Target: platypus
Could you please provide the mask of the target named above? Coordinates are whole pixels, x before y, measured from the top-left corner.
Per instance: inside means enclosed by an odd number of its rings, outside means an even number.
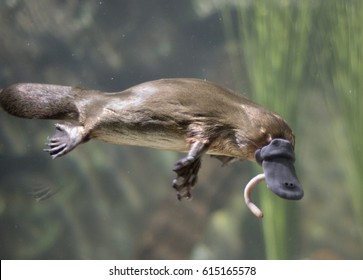
[[[187,155],[176,162],[173,168],[177,175],[172,184],[176,190],[178,199],[191,198],[191,189],[196,184],[202,156],[208,153],[226,164],[238,160],[254,160],[263,167],[264,175],[257,180],[253,179],[246,189],[245,196],[246,202],[257,217],[262,217],[262,213],[250,200],[250,191],[261,178],[266,180],[267,186],[276,194],[282,198],[295,200],[303,198],[303,190],[295,173],[294,135],[287,123],[277,114],[257,104],[240,94],[214,83],[203,80],[186,78],[177,79],[162,79],[143,83],[119,92],[110,93],[76,87],[46,84],[22,83],[11,85],[0,91],[0,104],[3,109],[14,116],[33,119],[53,119],[67,121],[55,125],[55,134],[48,139],[45,149],[54,159],[67,154],[79,145],[92,139],[105,141],[110,143],[141,146],[188,153]]]

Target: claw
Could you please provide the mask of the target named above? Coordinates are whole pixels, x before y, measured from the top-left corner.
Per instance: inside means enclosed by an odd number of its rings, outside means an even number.
[[[43,151],[48,152],[51,156],[54,159],[65,154],[66,153],[66,149],[67,145],[65,144],[53,145],[49,144],[48,147],[50,148],[43,149]]]
[[[252,178],[248,183],[245,188],[244,193],[245,202],[247,206],[253,214],[259,218],[263,218],[263,212],[252,202],[251,198],[251,194],[252,190],[256,187],[259,182],[265,180],[265,176],[262,172],[262,174],[259,174]]]
[[[201,159],[202,155],[206,152],[206,144],[199,142],[195,142],[191,147],[190,151],[186,157],[179,160],[175,163],[173,169],[177,174],[177,178],[173,180],[173,187],[177,192],[177,197],[179,201],[183,198],[190,199],[192,198],[191,191],[197,181],[197,175],[199,170],[201,166]]]
[[[66,154],[72,150],[78,145],[83,142],[87,141],[87,134],[84,133],[84,127],[71,124],[56,124],[55,127],[56,127],[54,135],[52,137],[48,137],[48,142],[46,143],[46,147],[44,151],[49,153],[53,159],[62,156]]]

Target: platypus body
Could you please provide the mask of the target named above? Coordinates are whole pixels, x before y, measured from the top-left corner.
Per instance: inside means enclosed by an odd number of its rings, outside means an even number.
[[[9,113],[19,117],[28,118],[68,120],[73,122],[56,124],[56,132],[49,139],[46,150],[54,158],[64,155],[80,144],[92,139],[102,140],[110,143],[142,146],[188,153],[188,155],[177,162],[173,169],[177,173],[177,177],[173,182],[173,186],[178,192],[178,198],[191,197],[190,191],[196,181],[202,155],[206,153],[214,156],[226,163],[236,160],[255,160],[263,166],[265,160],[276,163],[268,167],[270,175],[266,179],[269,186],[276,194],[288,199],[300,199],[304,194],[297,179],[293,165],[294,159],[294,136],[291,129],[281,117],[237,93],[213,83],[195,79],[164,79],[142,83],[120,92],[108,93],[74,87],[42,84],[14,84],[2,90],[0,94],[0,104]],[[265,147],[265,153],[260,151]],[[281,158],[284,162],[281,168]]]

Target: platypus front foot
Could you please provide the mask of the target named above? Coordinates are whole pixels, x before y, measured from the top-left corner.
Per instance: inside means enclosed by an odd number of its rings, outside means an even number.
[[[177,178],[173,180],[173,187],[177,192],[177,197],[180,201],[183,197],[189,199],[192,197],[191,190],[197,181],[197,175],[201,165],[201,159],[197,157],[197,159],[189,157],[185,157],[176,162],[173,169],[177,174]]]
[[[71,124],[56,124],[55,127],[56,129],[54,134],[52,137],[48,138],[48,142],[46,143],[46,147],[48,147],[43,150],[47,152],[52,156],[53,160],[54,159],[63,155],[64,155],[74,149],[80,143],[84,142],[83,131],[84,127]]]
[[[177,197],[180,201],[183,197],[189,199],[192,197],[191,190],[196,183],[197,179],[198,172],[201,166],[201,159],[202,155],[206,152],[207,146],[201,142],[197,142],[192,145],[187,157],[181,159],[176,162],[173,169],[177,174],[177,178],[173,180],[173,187],[177,192]]]

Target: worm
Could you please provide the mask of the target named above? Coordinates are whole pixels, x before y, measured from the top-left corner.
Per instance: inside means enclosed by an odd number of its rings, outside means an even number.
[[[251,200],[251,193],[252,191],[257,185],[260,181],[265,180],[265,176],[262,172],[262,174],[259,174],[254,177],[249,181],[244,190],[244,196],[245,202],[247,206],[251,211],[253,214],[259,218],[263,218],[263,213]]]

